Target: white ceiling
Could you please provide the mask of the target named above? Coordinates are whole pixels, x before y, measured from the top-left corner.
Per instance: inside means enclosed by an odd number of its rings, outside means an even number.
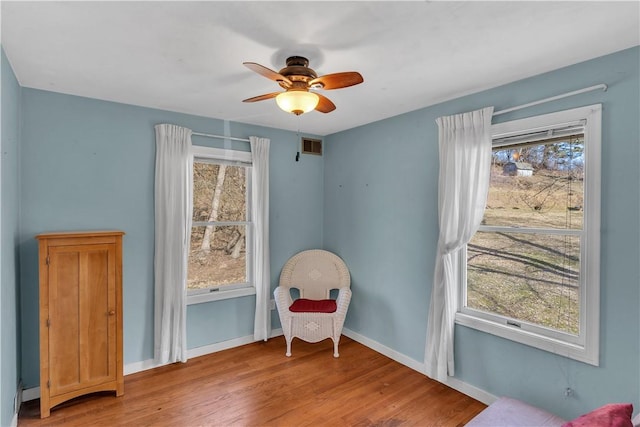
[[[528,77],[640,44],[640,5],[639,1],[499,2],[410,1],[366,2],[269,2],[188,2],[184,1],[162,2],[23,2],[1,1],[1,43],[22,86],[222,119],[323,135],[336,132]],[[242,104],[242,99],[279,90],[279,85],[243,67],[242,62],[257,62],[278,72],[289,55],[306,56],[318,75],[344,71],[360,71],[365,83],[353,87],[324,92],[338,107],[328,115],[314,111],[297,117],[279,110],[273,100]]]

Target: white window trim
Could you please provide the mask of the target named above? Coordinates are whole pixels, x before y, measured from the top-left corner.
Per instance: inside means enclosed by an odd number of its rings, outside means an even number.
[[[216,148],[210,147],[192,145],[192,156],[194,157],[207,158],[230,161],[236,161],[251,164],[252,162],[252,157],[251,152]]]
[[[250,283],[244,283],[231,285],[227,285],[216,288],[211,288],[200,291],[187,291],[186,305],[190,305],[248,296],[257,294],[252,278]],[[198,158],[220,160],[228,162],[235,162],[244,163],[250,166],[252,162],[252,156],[250,152],[240,151],[193,145],[191,154],[194,161]],[[247,241],[247,261],[252,250],[251,242]],[[249,266],[248,277],[253,278],[253,266]],[[248,186],[252,180],[248,178]]]
[[[255,286],[251,285],[246,285],[246,287],[236,288],[210,292],[208,291],[203,293],[193,294],[189,294],[187,297],[187,305],[203,303],[247,296],[254,295],[256,294]]]
[[[518,321],[516,326],[509,318],[464,307],[466,299],[466,249],[462,250],[457,258],[460,275],[459,306],[456,316],[456,323],[527,345],[599,367],[600,283],[600,221],[601,199],[600,195],[601,159],[601,103],[583,107],[492,125],[492,138],[497,138],[556,126],[562,123],[573,123],[586,119],[585,128],[585,207],[580,260],[580,320],[581,330],[578,336],[567,334]],[[515,226],[512,231],[521,232]]]

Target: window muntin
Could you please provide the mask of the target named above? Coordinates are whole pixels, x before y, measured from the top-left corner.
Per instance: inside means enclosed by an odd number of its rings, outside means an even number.
[[[479,230],[459,257],[462,281],[459,312],[455,318],[458,323],[592,364],[598,365],[599,308],[600,130],[601,106],[595,105],[496,125],[492,126],[494,146],[491,183],[484,218]],[[502,168],[507,163],[520,163],[517,168]]]
[[[251,241],[252,225],[250,221],[251,183],[251,165],[233,158],[239,155],[229,151],[202,147],[194,147],[193,174],[193,202],[192,225],[188,263],[187,292],[192,302],[200,302],[210,298],[205,294],[212,294],[211,299],[219,299],[221,293],[244,288],[253,288],[251,277]],[[238,296],[247,294],[237,292]]]

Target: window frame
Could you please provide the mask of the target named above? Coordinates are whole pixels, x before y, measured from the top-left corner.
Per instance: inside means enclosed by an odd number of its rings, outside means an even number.
[[[251,186],[252,162],[251,152],[192,145],[191,151],[191,160],[194,164],[198,159],[222,162],[246,167],[247,192],[246,196],[247,200],[245,248],[247,283],[242,283],[225,285],[199,290],[187,290],[186,304],[190,305],[226,299],[242,297],[256,294],[254,278],[253,253],[253,240],[254,226],[251,214],[252,190]],[[192,222],[191,228],[201,225],[206,225],[199,222]],[[193,181],[193,168],[190,168],[191,178]],[[224,225],[225,221],[220,223]]]
[[[579,234],[572,230],[565,230],[561,232],[571,235],[580,234],[580,313],[579,317],[580,331],[578,336],[500,315],[466,307],[466,284],[467,262],[466,245],[462,248],[457,257],[459,280],[458,308],[455,318],[456,323],[462,325],[592,365],[599,366],[600,288],[600,230],[601,190],[600,186],[601,168],[601,147],[602,143],[601,126],[602,104],[596,104],[587,106],[495,124],[491,128],[492,140],[500,138],[557,127],[561,125],[584,121],[584,147],[585,167],[583,226]],[[481,226],[480,231],[495,231],[496,228],[521,233],[533,233],[542,229],[530,228]]]

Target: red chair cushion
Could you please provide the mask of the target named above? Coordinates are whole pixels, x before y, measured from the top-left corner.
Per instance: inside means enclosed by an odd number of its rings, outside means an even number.
[[[289,308],[290,311],[295,312],[304,312],[327,313],[331,313],[337,311],[337,306],[336,301],[331,299],[319,300],[313,300],[301,298],[294,301],[292,305]]]

